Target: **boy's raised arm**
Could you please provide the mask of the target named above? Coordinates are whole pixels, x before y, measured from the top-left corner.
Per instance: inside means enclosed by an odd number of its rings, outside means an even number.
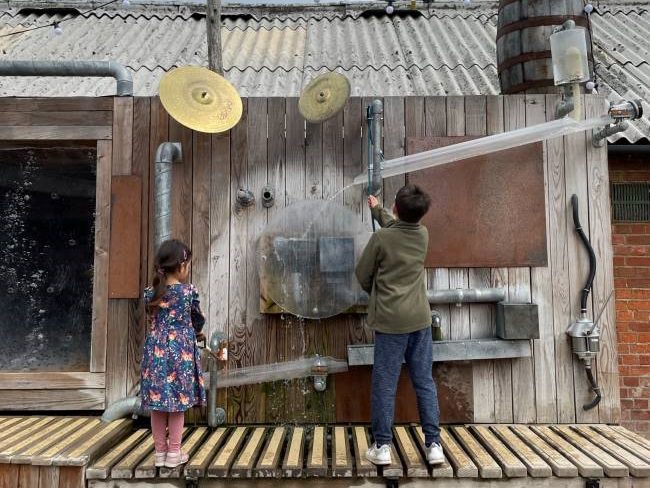
[[[381,227],[389,227],[395,222],[395,218],[386,209],[382,207],[377,198],[371,195],[368,199],[368,203],[371,210],[371,214],[373,219],[377,221]]]
[[[371,292],[375,274],[377,269],[378,246],[377,235],[373,233],[360,258],[355,270],[356,276],[363,290],[370,294]]]

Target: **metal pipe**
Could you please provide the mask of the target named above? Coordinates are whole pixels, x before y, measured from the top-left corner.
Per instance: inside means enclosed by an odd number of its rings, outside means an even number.
[[[506,290],[499,288],[480,288],[478,289],[462,289],[440,290],[427,290],[427,296],[430,304],[450,304],[473,303],[492,303],[504,301],[506,297]]]
[[[39,60],[9,60],[0,62],[0,76],[59,76],[70,77],[74,76],[85,77],[114,77],[117,83],[117,96],[133,96],[133,80],[130,72],[122,65],[114,61],[61,61]]]
[[[132,397],[126,397],[115,402],[108,406],[101,417],[102,421],[107,423],[124,417],[137,415],[138,416],[147,416],[150,414],[142,408],[142,402],[140,396],[134,396]]]
[[[182,149],[180,143],[164,142],[158,146],[155,157],[154,207],[154,248],[157,249],[162,242],[171,238],[172,228],[171,215],[172,217],[172,200],[171,196],[172,186],[172,163],[182,161]]]
[[[225,410],[221,408],[217,408],[218,373],[217,368],[218,364],[217,360],[214,356],[221,348],[222,341],[226,340],[226,336],[222,332],[216,331],[211,336],[209,347],[210,351],[208,363],[209,378],[208,397],[208,425],[213,428],[224,423],[226,419]]]
[[[607,126],[599,130],[594,129],[592,132],[592,144],[596,147],[602,147],[605,143],[605,139],[617,133],[622,132],[628,129],[629,125],[628,121],[623,121],[618,123]]]
[[[381,176],[383,154],[381,149],[382,133],[383,104],[381,100],[377,99],[372,102],[371,110],[372,112],[372,119],[371,123],[373,148],[373,166],[371,175],[372,189],[373,194],[377,194],[381,190],[382,184],[382,174]]]

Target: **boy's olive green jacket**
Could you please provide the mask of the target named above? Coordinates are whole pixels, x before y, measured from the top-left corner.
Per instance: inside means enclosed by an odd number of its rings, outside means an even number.
[[[362,287],[370,296],[368,307],[368,324],[370,328],[383,333],[408,333],[420,330],[431,325],[430,307],[427,299],[424,264],[428,243],[428,233],[426,228],[418,223],[414,224],[394,219],[382,206],[377,206],[371,210],[373,218],[378,221],[382,228],[373,234],[362,254],[356,268],[356,275]]]

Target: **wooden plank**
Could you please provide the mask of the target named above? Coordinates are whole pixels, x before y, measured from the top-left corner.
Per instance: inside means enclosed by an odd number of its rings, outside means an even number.
[[[380,476],[387,478],[398,478],[404,476],[403,468],[397,451],[394,445],[391,445],[391,464],[384,466],[379,466],[379,472]]]
[[[83,418],[78,418],[68,422],[60,422],[56,428],[48,432],[46,436],[41,436],[40,440],[27,446],[13,456],[11,460],[15,464],[31,463],[33,456],[37,455],[69,434],[69,433],[81,428],[87,419]]]
[[[305,432],[305,428],[303,427],[297,426],[293,428],[282,465],[282,473],[283,477],[301,477],[303,472],[304,458]]]
[[[650,450],[642,445],[635,442],[626,436],[616,431],[613,427],[604,425],[597,425],[592,426],[597,432],[615,443],[619,446],[624,448],[647,463],[650,463]]]
[[[306,472],[307,476],[328,476],[328,459],[326,441],[325,428],[322,426],[315,426],[312,433],[307,459]]]
[[[608,477],[624,477],[629,476],[629,471],[627,467],[599,447],[591,443],[584,437],[578,434],[568,425],[558,425],[551,427],[555,432],[563,436],[565,439],[602,466],[605,473]]]
[[[39,488],[59,488],[60,469],[59,467],[40,467],[39,472]]]
[[[229,476],[235,478],[240,477],[244,477],[248,478],[252,477],[252,471],[256,461],[259,456],[261,448],[265,438],[266,429],[263,427],[257,427],[251,433],[245,445],[234,464],[232,465]]]
[[[226,428],[221,427],[214,431],[210,435],[202,445],[200,449],[191,457],[185,467],[184,472],[185,477],[200,478],[205,476],[208,465],[221,445],[227,431]]]
[[[322,182],[323,174],[322,170],[323,160],[322,141],[323,137],[322,132],[322,124],[318,123],[314,124],[307,122],[305,134],[305,151],[306,199],[323,199]]]
[[[384,97],[383,146],[384,158],[387,160],[405,155],[405,106],[404,97]],[[405,175],[398,175],[384,179],[383,192],[383,197],[384,207],[390,208],[397,192],[405,183]]]
[[[533,342],[534,354],[535,408],[537,422],[557,422],[557,396],[555,374],[556,365],[555,360],[555,346],[553,326],[553,285],[550,266],[531,268],[531,300],[538,306],[540,339]],[[544,95],[526,95],[526,125],[530,126],[546,122],[546,101]],[[547,252],[551,250],[549,222],[550,203],[546,197],[546,244]],[[547,160],[548,156],[548,149],[545,145],[544,158],[544,181],[545,195],[549,194],[549,180]],[[543,371],[548,373],[539,374]]]
[[[497,463],[481,445],[470,433],[465,427],[453,427],[452,430],[460,443],[471,457],[478,468],[481,478],[502,478],[502,469]]]
[[[93,302],[91,340],[91,349],[90,372],[105,372],[108,317],[108,280],[110,241],[110,212],[112,149],[111,143],[106,141],[98,141],[97,148],[96,204],[95,217],[95,246],[93,284]]]
[[[556,433],[548,426],[531,426],[531,429],[561,454],[574,464],[577,468],[581,477],[604,477],[604,472],[602,467],[571,444],[565,440]]]
[[[112,175],[130,175],[132,170],[133,120],[133,97],[114,97],[113,120],[113,152]]]
[[[53,465],[68,466],[85,466],[97,456],[104,452],[116,441],[132,430],[132,421],[129,419],[120,419],[107,424],[102,424],[96,432],[82,443],[61,453],[53,461]]]
[[[282,473],[282,470],[279,462],[288,428],[282,427],[276,427],[270,435],[269,440],[260,457],[254,470],[254,475],[258,477],[280,477]]]
[[[142,441],[111,469],[110,473],[111,473],[110,477],[114,479],[130,479],[134,478],[134,471],[136,467],[148,454],[152,452],[154,447],[152,435],[147,435],[147,437]]]
[[[527,423],[534,422],[536,418],[533,366],[533,358],[512,359],[512,376],[513,400],[513,419],[515,423]],[[529,268],[509,268],[508,273],[508,297],[511,302],[524,303],[531,303],[531,277]],[[504,98],[504,127],[506,131],[526,127],[525,97],[521,95],[512,95]]]
[[[454,476],[452,467],[450,465],[443,449],[444,462],[436,465],[430,465],[431,469],[431,477],[436,478],[451,478]],[[425,437],[423,432],[421,426],[416,426],[412,428],[415,441],[419,446],[421,452],[425,452]],[[423,460],[427,463],[426,459]]]
[[[518,437],[505,425],[496,425],[491,427],[492,431],[515,453],[526,467],[530,476],[535,478],[542,477],[550,477],[552,474],[552,468],[526,444]]]
[[[39,479],[39,472],[40,468],[36,466],[26,465],[19,465],[19,471],[18,488],[29,488],[38,487]]]
[[[510,478],[521,477],[526,477],[527,473],[527,469],[523,464],[490,430],[488,426],[470,426],[471,432],[475,434],[482,442],[488,451],[501,466],[505,475]]]
[[[39,418],[35,417],[18,417],[15,422],[10,425],[5,426],[1,429],[0,434],[0,441],[10,437],[24,428],[35,422]]]
[[[587,148],[587,174],[589,217],[589,229],[590,241],[600,267],[594,279],[592,290],[594,312],[596,316],[605,307],[598,323],[601,334],[601,347],[597,360],[598,378],[603,400],[598,404],[599,423],[619,423],[621,416],[619,374],[617,343],[615,300],[607,301],[614,288],[610,188],[607,150],[605,146],[598,148],[591,143],[591,136],[585,132],[585,144]],[[586,96],[585,101],[586,118],[594,117],[605,112],[609,106],[609,102],[603,97]]]
[[[130,318],[130,310],[131,304],[129,299],[110,299],[108,302],[108,320],[106,344],[106,403],[110,405],[126,396],[127,378],[127,358],[128,326]]]
[[[549,249],[552,287],[553,321],[555,352],[555,366],[557,417],[559,423],[575,422],[575,398],[573,369],[565,366],[574,362],[569,342],[566,337],[566,329],[571,317],[571,309],[569,275],[569,259],[567,235],[567,222],[569,211],[566,204],[567,200],[565,182],[565,156],[563,139],[555,138],[546,141],[546,148],[548,184],[549,230],[550,245]],[[559,100],[559,95],[546,95],[546,107],[554,107]],[[548,122],[554,119],[554,110],[547,110],[546,118]]]
[[[113,109],[113,97],[49,97],[47,98],[3,98],[0,102],[0,112],[18,111],[21,112],[38,112],[87,111],[109,111]]]
[[[111,111],[79,111],[57,112],[9,112],[2,112],[2,117],[0,120],[0,126],[105,126],[111,126],[113,121],[113,115]]]
[[[201,445],[201,442],[208,431],[208,427],[197,427],[189,436],[186,440],[183,441],[182,450],[185,453],[191,458],[198,450]],[[182,465],[175,468],[160,467],[158,475],[159,478],[180,478],[187,466]]]
[[[621,426],[611,426],[611,428],[619,434],[629,438],[636,443],[646,448],[646,449],[650,449],[650,440],[648,440],[642,436],[625,428]]]
[[[104,390],[100,389],[76,389],[74,390],[47,390],[45,395],[42,390],[2,390],[0,397],[0,409],[7,411],[14,410],[19,406],[21,411],[35,410],[33,411],[57,410],[103,410],[105,405],[104,398]]]
[[[298,109],[298,98],[287,98],[286,103],[286,123],[287,127],[286,142],[286,199],[285,204],[288,205],[305,198],[306,188],[305,157],[306,148],[305,133],[305,121],[301,116]]]
[[[423,478],[427,478],[429,473],[422,453],[410,435],[405,426],[395,426],[393,429],[394,438],[396,445],[403,457],[407,477]]]
[[[12,458],[36,444],[40,442],[44,439],[48,439],[51,434],[64,426],[73,420],[72,418],[58,418],[43,428],[39,428],[38,432],[31,434],[31,433],[19,442],[14,442],[4,447],[0,453],[0,463],[6,463],[10,462]]]
[[[549,465],[552,470],[554,476],[559,477],[578,477],[578,469],[556,450],[545,441],[530,430],[528,426],[520,425],[516,425],[511,427],[514,432],[535,452]]]
[[[453,467],[457,478],[477,478],[479,474],[478,468],[472,459],[468,456],[455,439],[448,431],[446,427],[442,427],[441,430],[441,444],[444,452],[450,463]]]
[[[111,226],[109,266],[109,299],[126,298],[139,299],[141,294],[140,283],[140,268],[142,185],[140,176],[126,175],[113,175],[111,183]]]
[[[47,429],[47,424],[54,423],[55,419],[54,417],[43,417],[45,418],[31,417],[28,423],[20,424],[21,428],[8,437],[5,437],[0,443],[0,462],[8,462],[4,459],[7,453],[15,452],[16,446],[22,444],[25,438],[32,438],[39,435],[42,430]]]
[[[619,445],[608,439],[588,426],[574,426],[573,428],[592,443],[628,467],[630,475],[637,477],[646,477],[650,476],[650,466],[646,461],[624,449],[621,449]]]
[[[0,487],[5,488],[13,488],[18,487],[20,468],[19,470],[19,466],[2,464],[4,465],[0,465]]]
[[[87,479],[107,479],[113,466],[124,456],[143,440],[146,436],[150,435],[149,429],[139,429],[119,443],[95,462],[90,465],[86,470],[86,475]]]
[[[10,372],[4,372],[0,374],[0,390],[39,389],[101,389],[105,388],[105,375],[101,373],[73,372],[18,372],[14,373]]]
[[[100,427],[101,421],[96,418],[91,419],[84,419],[87,421],[77,429],[44,451],[33,457],[31,463],[34,465],[48,466],[53,464],[54,459],[68,448],[82,441]]]
[[[58,488],[85,488],[86,484],[85,471],[83,467],[71,466],[61,466],[59,469],[59,483]]]
[[[323,198],[328,200],[333,198],[337,194],[336,202],[343,203],[343,194],[338,191],[343,188],[344,175],[343,134],[341,129],[343,126],[343,113],[339,112],[337,115],[323,122],[323,144],[322,148],[323,160],[322,184],[323,188]]]
[[[246,437],[245,435],[247,431],[246,427],[238,427],[232,431],[232,432],[224,446],[220,450],[208,468],[208,476],[213,477],[227,477],[229,473],[230,467],[233,463],[238,452]]]
[[[377,474],[377,467],[372,463],[366,459],[366,452],[369,447],[369,435],[368,428],[361,426],[354,426],[352,429],[352,435],[355,463],[355,470],[356,476],[363,477],[375,477]]]
[[[332,441],[332,468],[331,475],[334,477],[351,477],[353,474],[352,458],[351,457],[347,428],[342,426],[334,426],[331,431]]]
[[[17,423],[21,422],[25,420],[25,417],[11,417],[9,418],[5,418],[4,421],[0,427],[3,430]]]
[[[192,207],[193,201],[192,197],[193,179],[193,145],[192,143],[193,133],[190,129],[183,126],[172,118],[169,118],[169,141],[181,142],[183,153],[183,160],[181,163],[172,165],[172,236],[184,242],[191,247],[192,243]]]
[[[0,140],[53,140],[57,141],[68,140],[110,140],[112,137],[112,128],[109,124],[105,126],[0,126]]]

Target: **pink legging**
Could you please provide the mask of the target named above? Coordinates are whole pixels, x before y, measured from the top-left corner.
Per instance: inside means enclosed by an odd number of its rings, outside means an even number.
[[[160,453],[165,452],[176,453],[180,451],[184,421],[184,412],[173,412],[151,411],[151,420],[152,432],[154,440],[155,451]],[[168,431],[169,443],[167,441],[167,429]]]

